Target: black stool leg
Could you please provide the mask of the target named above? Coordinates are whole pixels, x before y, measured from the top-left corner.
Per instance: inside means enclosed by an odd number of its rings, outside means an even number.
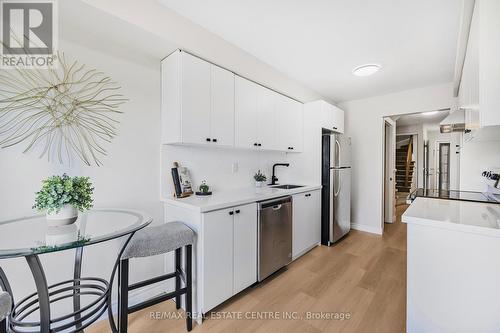
[[[118,319],[118,332],[123,333],[127,333],[128,327],[128,315],[129,311],[128,306],[128,300],[129,278],[129,259],[121,259],[119,266],[119,273],[118,300],[119,304]]]
[[[0,333],[6,333],[7,331],[7,323],[5,318],[4,320],[0,321]]]
[[[187,330],[190,331],[192,330],[192,245],[187,245],[186,248],[185,258],[186,264],[185,270],[186,272],[186,287],[187,291],[185,295],[186,305],[186,320]]]
[[[180,278],[181,270],[181,248],[179,248],[175,250],[175,270],[176,274],[175,279],[175,291],[178,292],[181,288],[181,276]],[[181,305],[181,296],[179,295],[175,297],[176,309],[180,309]]]

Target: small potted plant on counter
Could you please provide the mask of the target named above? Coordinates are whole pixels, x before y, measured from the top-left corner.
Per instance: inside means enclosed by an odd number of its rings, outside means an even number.
[[[255,183],[256,187],[262,187],[264,186],[267,179],[267,178],[259,169],[258,171],[254,176]]]
[[[93,205],[93,200],[92,196],[94,188],[88,177],[69,177],[66,173],[61,176],[55,175],[42,181],[42,189],[36,193],[34,208],[40,211],[45,211],[48,225],[51,226],[58,226],[72,224],[78,219],[78,211],[84,211],[90,209]]]

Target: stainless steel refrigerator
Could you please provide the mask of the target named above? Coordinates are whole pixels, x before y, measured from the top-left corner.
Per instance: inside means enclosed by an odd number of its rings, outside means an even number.
[[[351,223],[350,214],[351,178],[351,139],[341,134],[330,132],[324,130],[322,138],[322,223],[321,227],[322,235],[321,237],[323,245],[330,245],[338,241],[349,232]]]

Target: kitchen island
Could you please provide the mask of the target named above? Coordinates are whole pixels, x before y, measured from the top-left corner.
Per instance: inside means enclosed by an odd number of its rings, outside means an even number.
[[[445,333],[450,332],[499,332],[500,326],[500,205],[496,204],[417,197],[401,218],[407,225],[407,332]]]

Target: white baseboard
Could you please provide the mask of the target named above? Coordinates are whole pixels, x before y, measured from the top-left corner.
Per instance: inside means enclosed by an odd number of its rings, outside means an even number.
[[[379,227],[375,227],[367,225],[356,223],[351,223],[351,229],[355,229],[356,230],[370,233],[380,235],[383,233],[381,228]]]

